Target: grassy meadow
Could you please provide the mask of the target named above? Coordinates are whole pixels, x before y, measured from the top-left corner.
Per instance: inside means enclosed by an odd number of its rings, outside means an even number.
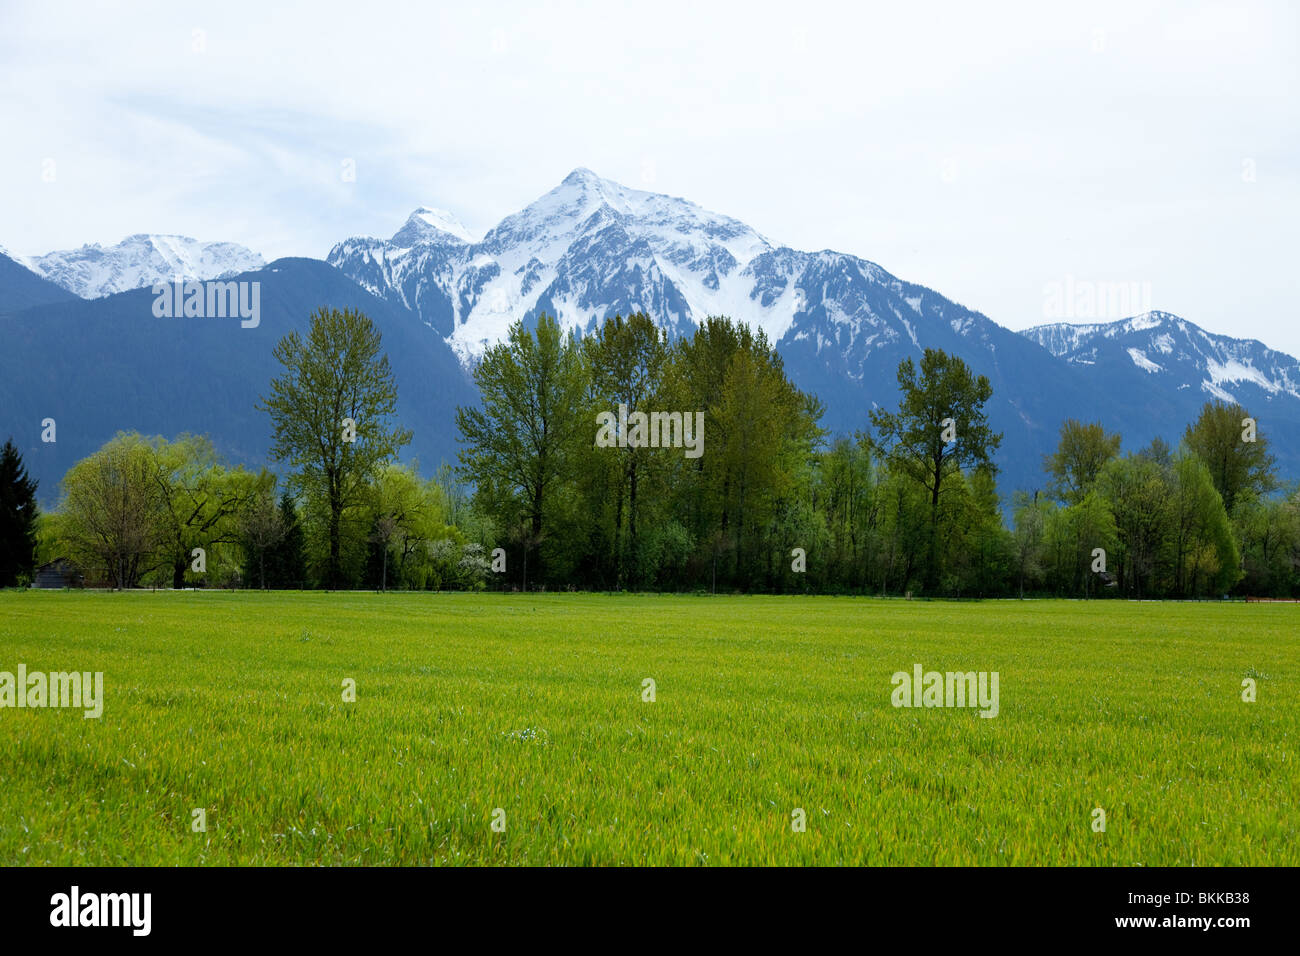
[[[0,709],[0,865],[391,864],[911,864],[1196,865],[1300,863],[1300,605],[1094,602],[953,603],[842,598],[246,592],[56,593],[0,591],[0,671],[103,671],[105,703],[100,720],[62,709]],[[1000,672],[1000,713],[988,720],[973,709],[893,708],[891,675],[917,663],[927,670]],[[1258,681],[1257,703],[1240,699],[1245,676]],[[191,831],[194,808],[206,810],[207,832]],[[1106,832],[1091,828],[1096,806],[1106,811]],[[806,812],[806,832],[791,828],[795,808]],[[344,679],[355,680],[356,702],[343,701]],[[644,679],[655,681],[654,702],[642,700]]]

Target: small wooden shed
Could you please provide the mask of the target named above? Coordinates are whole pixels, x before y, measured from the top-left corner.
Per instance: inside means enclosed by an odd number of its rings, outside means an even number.
[[[56,589],[60,588],[83,587],[85,578],[67,558],[58,558],[37,569],[32,583],[33,588],[47,588]]]

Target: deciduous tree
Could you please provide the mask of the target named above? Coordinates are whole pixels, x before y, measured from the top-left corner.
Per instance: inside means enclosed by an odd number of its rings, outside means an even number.
[[[327,587],[342,587],[342,524],[346,510],[363,505],[376,468],[393,457],[411,438],[411,432],[394,424],[398,393],[387,356],[382,353],[381,334],[368,317],[357,311],[322,308],[313,315],[306,338],[291,330],[273,350],[285,373],[272,381],[270,394],[258,406],[271,415],[273,427],[272,457],[295,468],[293,480],[308,496],[317,499],[325,516],[328,554],[325,563],[325,580]]]
[[[940,504],[946,481],[962,469],[980,467],[994,470],[992,458],[1003,437],[989,428],[985,406],[993,393],[987,377],[974,375],[963,360],[939,350],[925,349],[919,371],[910,357],[900,363],[897,375],[901,398],[897,413],[875,408],[869,415],[876,432],[875,445],[904,476],[922,485],[929,494],[930,530],[924,581],[927,592],[937,590],[941,571],[937,547]]]

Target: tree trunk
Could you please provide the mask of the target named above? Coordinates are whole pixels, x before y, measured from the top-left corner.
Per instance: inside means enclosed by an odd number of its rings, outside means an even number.
[[[623,508],[624,504],[622,487],[620,482],[617,499],[614,532],[613,572],[614,590],[620,589],[622,585],[622,534]]]
[[[327,574],[328,587],[336,589],[341,585],[341,544],[340,539],[341,509],[333,498],[330,503],[331,510],[328,530],[329,538],[329,554]]]
[[[637,540],[637,528],[636,524],[637,508],[637,472],[635,463],[633,463],[630,473],[629,506],[629,547],[630,563],[632,572],[629,579],[631,585],[635,586],[638,582],[636,546]]]
[[[542,520],[543,492],[540,485],[534,495],[534,504],[532,518],[532,532],[530,538],[525,544],[525,556],[533,543],[540,543],[542,535]],[[533,576],[540,577],[541,569],[535,567]]]
[[[932,594],[937,591],[939,580],[937,548],[937,532],[938,512],[942,471],[942,459],[936,462],[932,492],[931,507],[931,517],[925,578],[925,592]]]

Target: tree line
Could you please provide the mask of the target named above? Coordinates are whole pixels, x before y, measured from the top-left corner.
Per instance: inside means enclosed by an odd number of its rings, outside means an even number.
[[[412,434],[395,423],[397,391],[378,331],[363,313],[325,309],[317,311],[305,336],[291,331],[275,348],[282,369],[258,404],[271,421],[273,471],[228,464],[205,436],[119,434],[64,475],[57,509],[38,515],[35,491],[11,442],[0,452],[0,586],[27,583],[37,563],[67,557],[95,584],[114,587],[167,586],[811,592],[968,597],[1048,595],[1149,597],[1300,596],[1300,494],[1280,484],[1264,432],[1240,405],[1211,400],[1174,446],[1161,439],[1124,454],[1120,435],[1086,421],[1066,420],[1039,489],[1000,497],[994,460],[1001,440],[986,418],[992,387],[957,357],[933,349],[898,366],[898,408],[871,410],[856,435],[831,438],[820,424],[823,406],[788,380],[776,349],[762,332],[717,316],[671,343],[647,315],[615,316],[585,337],[563,333],[556,319],[542,314],[532,330],[518,322],[472,369],[482,403],[456,411],[460,459],[424,479],[417,463],[398,458]]]

